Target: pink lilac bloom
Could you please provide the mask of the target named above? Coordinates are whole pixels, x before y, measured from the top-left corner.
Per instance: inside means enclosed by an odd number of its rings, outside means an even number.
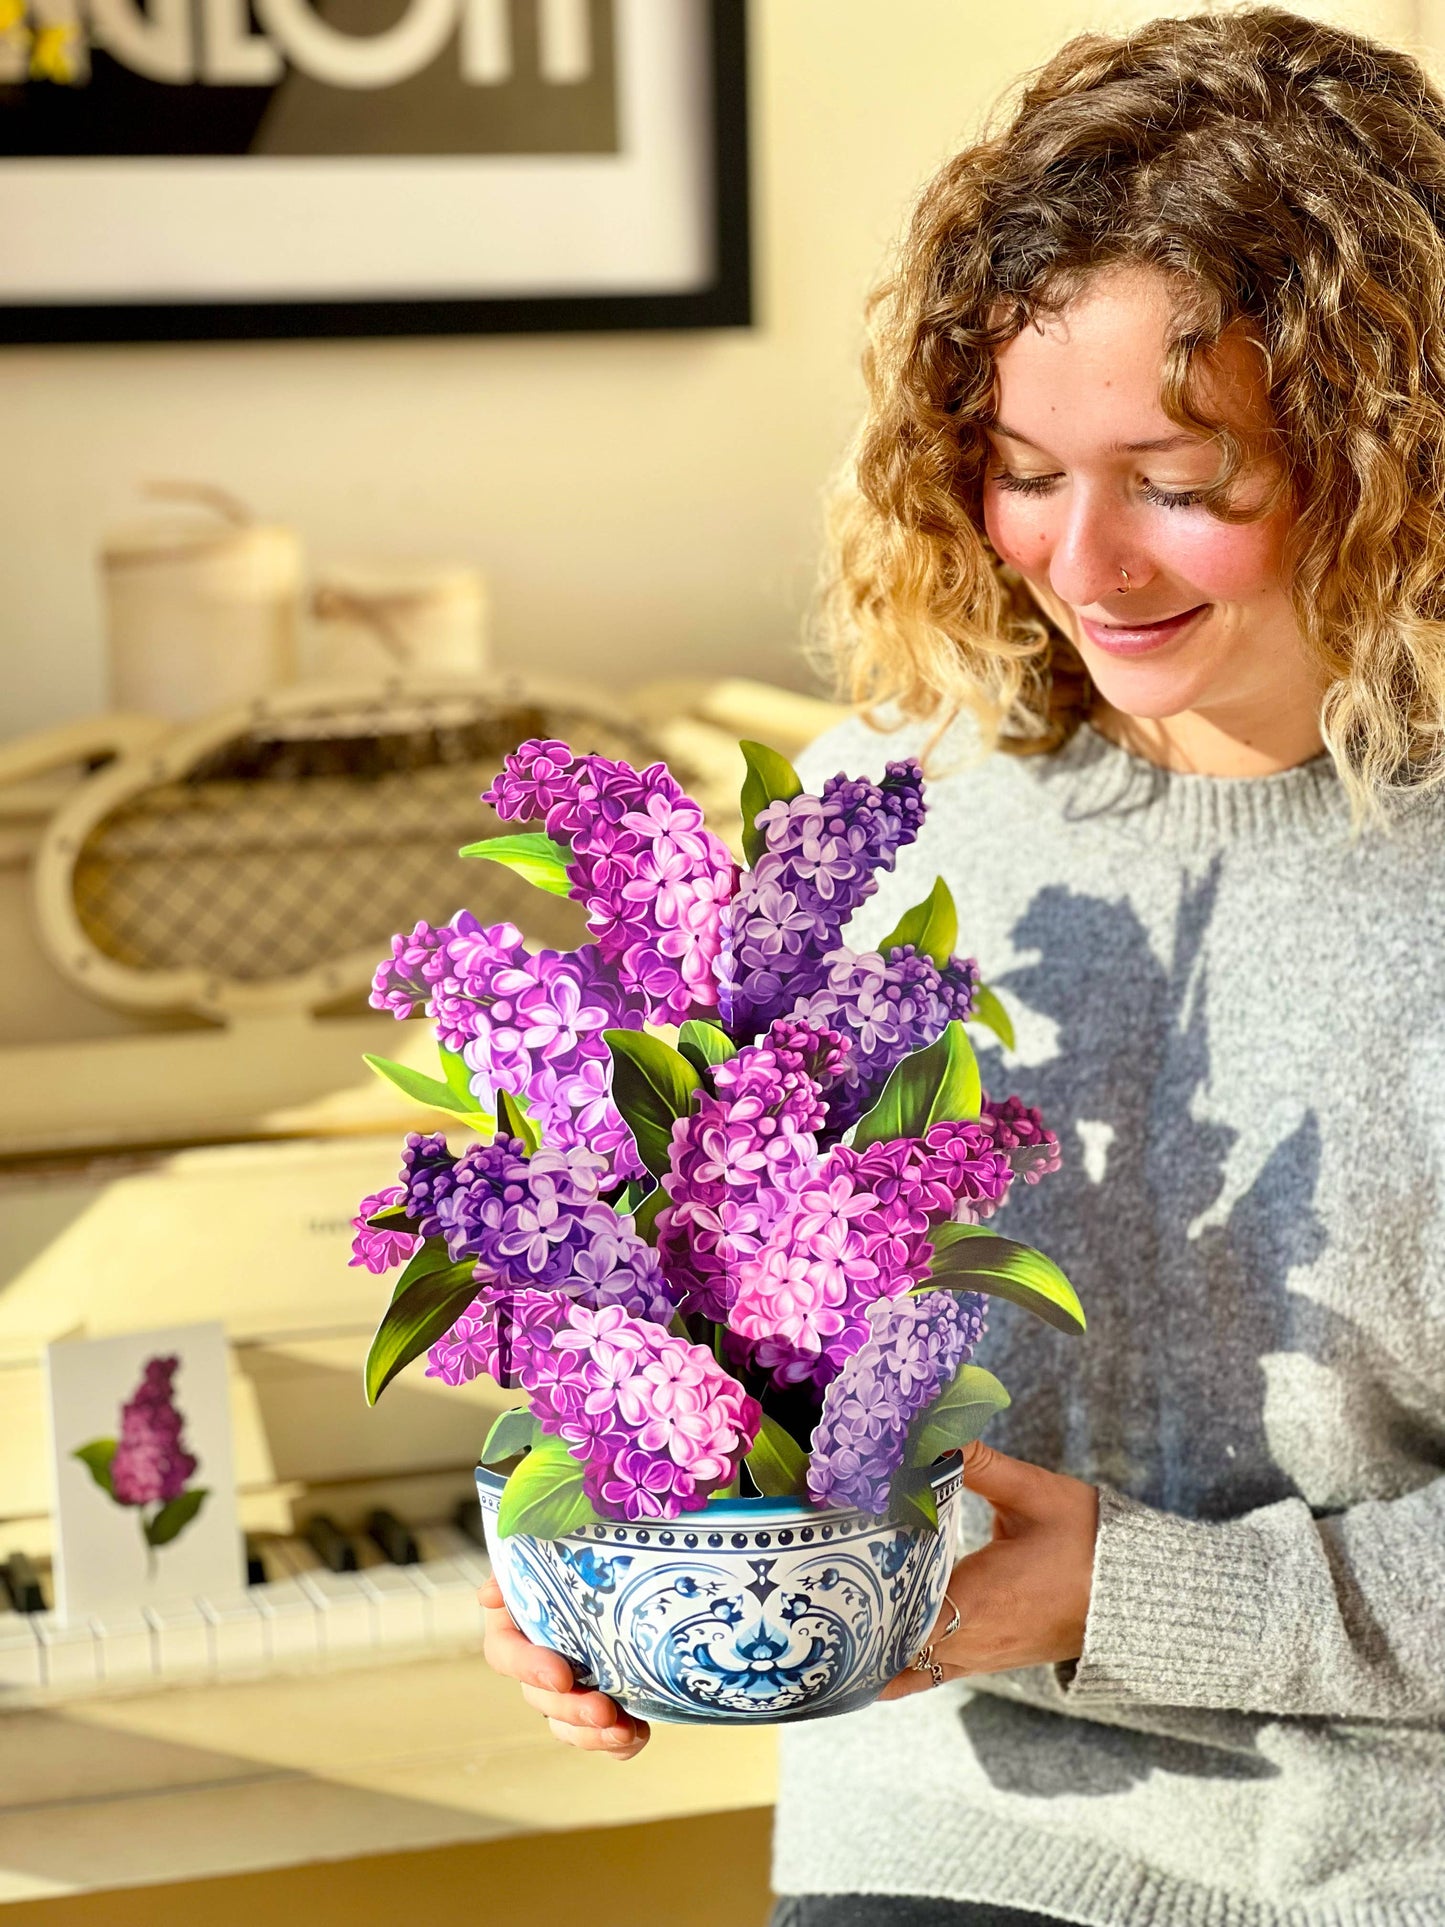
[[[909,945],[891,947],[886,956],[876,952],[858,953],[841,945],[819,961],[824,975],[818,987],[796,998],[792,1015],[802,1021],[829,1025],[852,1044],[842,1087],[829,1101],[829,1131],[839,1135],[864,1114],[878,1098],[890,1073],[905,1057],[935,1042],[950,1021],[971,1017],[979,978],[978,966],[970,959],[951,957],[942,969]]]
[[[428,1372],[456,1384],[485,1371],[502,1384],[524,1390],[543,1433],[562,1438],[584,1469],[583,1491],[599,1515],[629,1520],[670,1519],[703,1506],[710,1494],[733,1481],[761,1423],[761,1408],[705,1349],[611,1305],[593,1308],[553,1295],[531,1291],[485,1296],[432,1351]]]
[[[676,1024],[717,1007],[716,965],[725,939],[725,909],[735,890],[736,867],[722,842],[705,825],[702,812],[660,762],[638,771],[625,762],[588,754],[565,762],[566,744],[533,740],[508,757],[497,780],[483,796],[505,820],[543,821],[548,837],[569,847],[570,896],[583,903],[603,958],[617,969],[620,981],[644,997],[648,1021]]]
[[[373,1008],[389,1010],[399,1019],[411,1018],[417,1006],[426,1003],[435,984],[445,972],[444,946],[452,932],[446,925],[437,930],[425,922],[419,922],[410,933],[393,936],[391,954],[377,967],[369,1000]]]
[[[860,1151],[840,1144],[829,1151],[793,1193],[756,1254],[744,1262],[727,1325],[744,1343],[750,1361],[782,1384],[810,1382],[824,1387],[867,1336],[868,1309],[879,1300],[899,1298],[922,1280],[932,1263],[931,1227],[946,1218],[973,1223],[992,1214],[1005,1197],[1014,1175],[1009,1155],[996,1144],[990,1122],[944,1121],[929,1127],[923,1138],[883,1141]]]
[[[984,1300],[978,1293],[955,1293],[940,1289],[914,1297],[881,1301],[869,1308],[867,1337],[847,1359],[824,1393],[822,1412],[812,1436],[807,1481],[809,1494],[816,1504],[854,1507],[878,1517],[888,1512],[892,1482],[906,1459],[910,1430],[970,1357],[984,1326]]]
[[[710,1493],[732,1483],[764,1417],[760,1406],[705,1348],[630,1315],[618,1305],[592,1308],[542,1292],[511,1293],[508,1304],[485,1300],[466,1317],[466,1332],[434,1348],[434,1375],[487,1373],[500,1383],[525,1390],[542,1431],[562,1439],[585,1470],[581,1485],[598,1515],[614,1518],[674,1518],[704,1506]]]
[[[737,1288],[740,1263],[756,1253],[796,1183],[811,1169],[819,1153],[816,1134],[826,1118],[825,1090],[831,1089],[843,1071],[848,1048],[834,1032],[786,1019],[774,1022],[761,1044],[745,1046],[711,1072],[715,1095],[703,1091],[690,1113],[673,1126],[669,1172],[661,1181],[670,1201],[657,1216],[657,1247],[668,1283],[686,1309],[723,1322]]]
[[[860,904],[875,891],[878,872],[892,869],[899,848],[915,839],[923,818],[921,767],[914,759],[889,763],[881,784],[839,774],[825,782],[820,796],[804,794],[769,804],[755,819],[767,843],[754,868],[740,879],[730,914],[722,1002],[724,1022],[735,1037],[755,1034],[821,986],[826,977],[825,959],[838,948],[844,926]]]
[[[406,1262],[420,1245],[422,1239],[406,1228],[373,1228],[366,1222],[369,1218],[401,1201],[405,1195],[404,1185],[398,1184],[362,1199],[357,1215],[351,1220],[354,1233],[350,1266],[363,1266],[373,1273],[380,1274]]]
[[[111,1485],[118,1503],[133,1506],[165,1504],[182,1494],[199,1461],[184,1448],[183,1432],[184,1420],[174,1401],[173,1380],[180,1361],[174,1355],[147,1360],[139,1387],[122,1409],[120,1435],[110,1466]]]
[[[866,1335],[866,1310],[875,1300],[900,1295],[921,1277],[929,1262],[928,1213],[913,1184],[895,1185],[892,1197],[880,1196],[860,1170],[862,1155],[845,1146],[835,1146],[794,1191],[756,1255],[743,1263],[737,1293],[727,1319],[731,1331],[749,1343],[752,1363],[783,1384],[809,1382],[824,1386]],[[869,1174],[893,1177],[893,1167],[874,1154]],[[902,1150],[894,1163],[906,1171]]]

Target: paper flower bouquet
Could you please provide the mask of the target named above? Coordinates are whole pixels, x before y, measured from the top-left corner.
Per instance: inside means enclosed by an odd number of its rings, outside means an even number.
[[[839,774],[810,796],[782,756],[745,742],[743,870],[662,764],[643,769],[539,739],[517,749],[483,798],[503,819],[542,827],[467,848],[585,906],[592,940],[569,952],[528,952],[515,925],[479,923],[469,912],[396,938],[374,981],[373,1005],[435,1020],[441,1077],[371,1058],[372,1067],[479,1139],[456,1151],[442,1135],[408,1137],[398,1184],[361,1203],[352,1263],[401,1271],[366,1364],[369,1399],[425,1351],[428,1373],[455,1385],[483,1373],[527,1395],[485,1441],[479,1485],[498,1574],[515,1617],[637,1710],[664,1718],[780,1718],[838,1711],[872,1696],[926,1634],[947,1577],[959,1449],[1009,1398],[972,1360],[991,1294],[1011,1298],[1068,1331],[1085,1322],[1070,1283],[1049,1259],[984,1227],[1018,1179],[1032,1184],[1058,1166],[1058,1141],[1021,1099],[986,1097],[964,1026],[983,1021],[1010,1043],[1008,1019],[971,960],[954,955],[957,915],[943,880],[873,952],[849,948],[844,927],[922,824],[923,776],[915,761],[890,762],[881,783]]]

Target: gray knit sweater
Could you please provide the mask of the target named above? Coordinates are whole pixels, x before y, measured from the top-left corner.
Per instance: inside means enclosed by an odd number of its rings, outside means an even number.
[[[1445,802],[1416,800],[1389,834],[1350,844],[1346,800],[1328,758],[1261,780],[1158,772],[1086,729],[1054,757],[989,760],[931,783],[926,829],[854,924],[853,941],[874,942],[942,873],[959,903],[961,941],[1015,1015],[1017,1054],[983,1053],[985,1087],[1038,1104],[1063,1143],[1063,1169],[1010,1199],[998,1228],[1049,1250],[1075,1281],[1090,1318],[1087,1336],[1072,1339],[999,1302],[977,1353],[1014,1395],[986,1436],[1002,1450],[1098,1483],[1102,1502],[1092,1601],[1081,1662],[951,1685],[851,1716],[783,1729],[774,1883],[780,1893],[889,1893],[989,1900],[1110,1927],[1443,1927],[1445,1894]],[[843,725],[812,747],[800,766],[810,786],[838,768],[879,773],[886,758],[921,748],[924,732]],[[988,1509],[972,1498],[965,1543],[986,1538]]]

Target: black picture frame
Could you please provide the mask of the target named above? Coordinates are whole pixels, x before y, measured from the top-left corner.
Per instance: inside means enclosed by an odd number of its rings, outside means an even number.
[[[0,346],[492,335],[701,329],[751,326],[753,319],[746,0],[708,0],[716,270],[711,286],[691,292],[560,296],[208,302],[0,303]]]

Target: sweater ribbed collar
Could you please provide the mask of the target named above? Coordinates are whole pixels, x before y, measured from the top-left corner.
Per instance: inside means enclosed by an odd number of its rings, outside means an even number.
[[[1349,838],[1349,801],[1328,752],[1292,769],[1259,777],[1233,778],[1176,772],[1162,768],[1113,743],[1086,722],[1057,752],[1021,761],[1021,767],[1038,778],[1041,790],[1070,822],[1086,821],[1200,849],[1245,841],[1297,840],[1302,836]]]

